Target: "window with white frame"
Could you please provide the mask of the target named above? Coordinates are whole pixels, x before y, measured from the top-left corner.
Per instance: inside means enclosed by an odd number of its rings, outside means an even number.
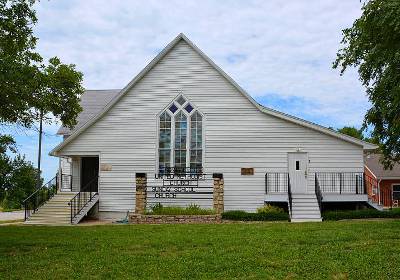
[[[393,200],[400,200],[400,184],[396,184],[394,185],[393,186]]]
[[[176,170],[183,171],[190,170],[190,172],[199,172],[202,168],[203,164],[203,116],[184,96],[180,95],[160,114],[158,119],[159,125],[158,163],[159,173],[166,173],[172,166]]]

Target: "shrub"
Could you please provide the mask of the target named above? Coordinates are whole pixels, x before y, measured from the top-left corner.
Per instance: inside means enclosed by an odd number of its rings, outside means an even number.
[[[289,218],[288,213],[286,213],[282,211],[273,211],[266,213],[251,213],[239,210],[234,210],[236,211],[227,211],[223,213],[222,214],[222,218],[227,220],[246,221],[276,221],[289,220]]]
[[[268,204],[267,204],[262,207],[257,208],[257,213],[262,213],[266,214],[271,213],[284,213],[284,210],[282,208]]]
[[[330,220],[334,221],[335,220],[352,219],[356,219],[379,218],[400,218],[400,209],[396,209],[390,210],[379,211],[375,209],[363,209],[362,210],[358,210],[336,211],[327,211],[322,213],[323,219],[326,220]]]
[[[150,211],[147,211],[146,214],[151,215],[211,215],[216,213],[213,209],[204,209],[199,206],[195,204],[191,204],[185,208],[176,206],[164,206],[160,203],[158,203],[151,207]]]

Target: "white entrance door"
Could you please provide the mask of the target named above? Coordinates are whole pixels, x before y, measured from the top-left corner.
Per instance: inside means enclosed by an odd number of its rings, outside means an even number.
[[[308,154],[303,152],[295,152],[293,153],[288,153],[288,166],[289,174],[291,189],[292,193],[307,193],[307,187],[308,165]]]

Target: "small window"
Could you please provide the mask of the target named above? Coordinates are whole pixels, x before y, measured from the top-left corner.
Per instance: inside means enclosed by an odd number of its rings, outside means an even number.
[[[400,185],[393,185],[393,200],[400,200]]]
[[[298,161],[296,161],[296,170],[300,170],[300,162]]]
[[[191,104],[187,104],[187,107],[186,105],[185,110],[189,113],[193,110],[193,106],[192,108]]]
[[[178,109],[176,105],[174,104],[172,104],[169,109],[172,113],[175,113]]]
[[[177,100],[177,102],[181,105],[183,105],[186,101],[184,97],[180,96]]]

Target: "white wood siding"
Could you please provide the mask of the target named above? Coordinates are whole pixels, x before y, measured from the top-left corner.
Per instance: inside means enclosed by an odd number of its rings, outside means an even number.
[[[62,174],[69,175],[71,175],[71,165],[70,161],[69,163],[67,158],[60,158],[60,165]]]
[[[72,158],[71,168],[72,174],[72,191],[76,192],[80,190],[80,175],[81,161],[79,157],[76,157]]]
[[[205,172],[220,172],[224,174],[225,184],[225,210],[240,209],[253,211],[264,203],[265,187],[265,172],[287,171],[287,152],[292,152],[299,148],[309,154],[309,169],[310,173],[308,187],[311,192],[314,188],[313,173],[317,171],[342,171],[363,172],[363,151],[361,147],[275,117],[262,113],[246,98],[239,92],[209,64],[203,59],[184,41],[180,42],[103,117],[65,147],[60,154],[77,155],[91,151],[100,151],[100,162],[112,165],[112,171],[100,171],[100,211],[125,211],[134,209],[135,172],[143,172],[154,174],[156,159],[157,124],[156,115],[181,91],[205,114]],[[240,176],[241,167],[255,167],[255,176]]]

